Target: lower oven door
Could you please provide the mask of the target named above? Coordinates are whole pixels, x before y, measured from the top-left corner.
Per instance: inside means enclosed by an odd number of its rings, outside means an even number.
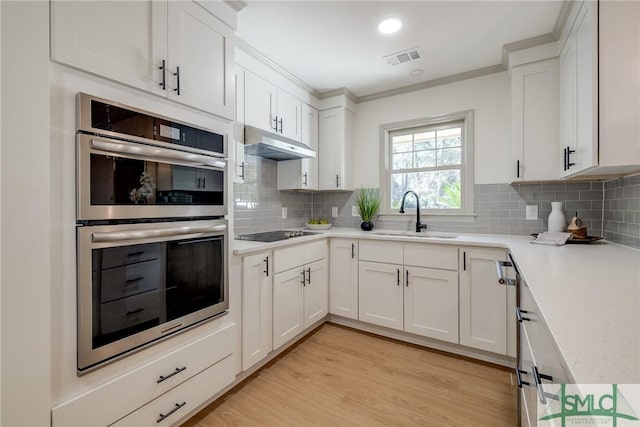
[[[78,371],[82,373],[99,364],[225,312],[228,308],[227,224],[225,220],[207,220],[158,223],[79,227],[77,232],[78,252]]]
[[[78,134],[77,139],[77,221],[82,222],[97,220],[113,220],[151,218],[194,217],[226,216],[226,160],[221,158],[123,140],[118,140],[94,135]]]

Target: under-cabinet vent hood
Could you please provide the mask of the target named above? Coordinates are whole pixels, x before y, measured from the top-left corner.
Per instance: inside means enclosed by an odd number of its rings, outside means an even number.
[[[252,154],[262,157],[275,160],[288,160],[306,158],[316,158],[316,153],[314,150],[302,143],[271,133],[249,126],[245,126],[245,153]]]

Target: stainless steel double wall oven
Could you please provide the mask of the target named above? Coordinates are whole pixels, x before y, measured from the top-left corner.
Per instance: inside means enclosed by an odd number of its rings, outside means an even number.
[[[78,129],[76,138],[77,248],[78,370],[80,374],[116,358],[199,323],[226,313],[228,309],[228,226],[225,217],[227,213],[227,136],[111,101],[80,93],[77,95]]]

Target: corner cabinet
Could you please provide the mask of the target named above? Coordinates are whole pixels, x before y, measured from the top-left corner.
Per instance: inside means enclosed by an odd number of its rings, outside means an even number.
[[[242,369],[245,371],[267,356],[272,349],[272,303],[273,281],[273,258],[270,251],[244,257],[242,262]]]
[[[277,168],[277,186],[278,190],[318,190],[318,156],[314,158],[307,158],[296,160],[279,161]],[[318,111],[314,108],[302,103],[302,111],[301,142],[314,150],[318,153]]]
[[[496,261],[507,261],[507,255],[505,250],[477,248],[461,248],[460,256],[461,262],[459,299],[460,315],[460,344],[489,352],[515,357],[516,353],[516,334],[515,321],[513,315],[515,308],[516,292],[515,287],[499,284],[496,269]]]
[[[273,304],[273,349],[277,349],[327,315],[328,311],[328,282],[327,245],[326,240],[278,249],[274,250]]]
[[[263,130],[277,134],[296,141],[301,141],[302,135],[302,104],[300,100],[258,76],[248,71],[245,74],[245,118],[246,124]]]
[[[195,1],[179,1],[92,2],[76,1],[51,1],[51,54],[52,60],[189,106],[230,120],[234,119],[234,75],[233,71],[234,29]]]
[[[558,100],[559,82],[559,71],[558,58],[513,67],[510,72],[511,86],[511,119],[512,149],[514,164],[513,175],[516,181],[541,181],[558,179],[562,170],[562,161],[557,155],[557,149],[559,145],[559,104]]]
[[[329,294],[330,296],[329,313],[352,319],[358,319],[358,241],[349,239],[331,239],[329,252],[330,260],[330,267]]]
[[[354,124],[354,113],[344,107],[337,107],[319,112],[319,147],[318,152],[319,158],[318,165],[319,169],[318,190],[353,190],[353,182],[354,140],[353,130]]]
[[[598,2],[586,0],[580,4],[576,3],[577,13],[573,15],[573,21],[569,20],[566,27],[570,29],[563,42],[560,54],[561,104],[561,144],[556,158],[561,158],[563,163],[562,176],[569,177],[598,165],[598,25]]]

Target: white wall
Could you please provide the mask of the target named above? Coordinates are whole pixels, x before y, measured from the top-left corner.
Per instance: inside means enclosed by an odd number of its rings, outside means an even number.
[[[475,133],[475,184],[510,183],[510,175],[504,165],[511,164],[511,151],[509,137],[509,85],[507,72],[502,72],[481,77],[357,104],[355,124],[355,189],[365,184],[378,187],[380,183],[380,125],[390,123],[435,116],[474,109]]]
[[[1,310],[2,365],[1,370],[2,395],[0,424],[8,426],[41,426],[50,424],[50,415],[51,275],[50,203],[49,72],[49,4],[45,1],[1,1],[1,23],[0,27],[2,46],[1,51],[2,75],[1,112],[2,116],[0,168],[1,224]]]

